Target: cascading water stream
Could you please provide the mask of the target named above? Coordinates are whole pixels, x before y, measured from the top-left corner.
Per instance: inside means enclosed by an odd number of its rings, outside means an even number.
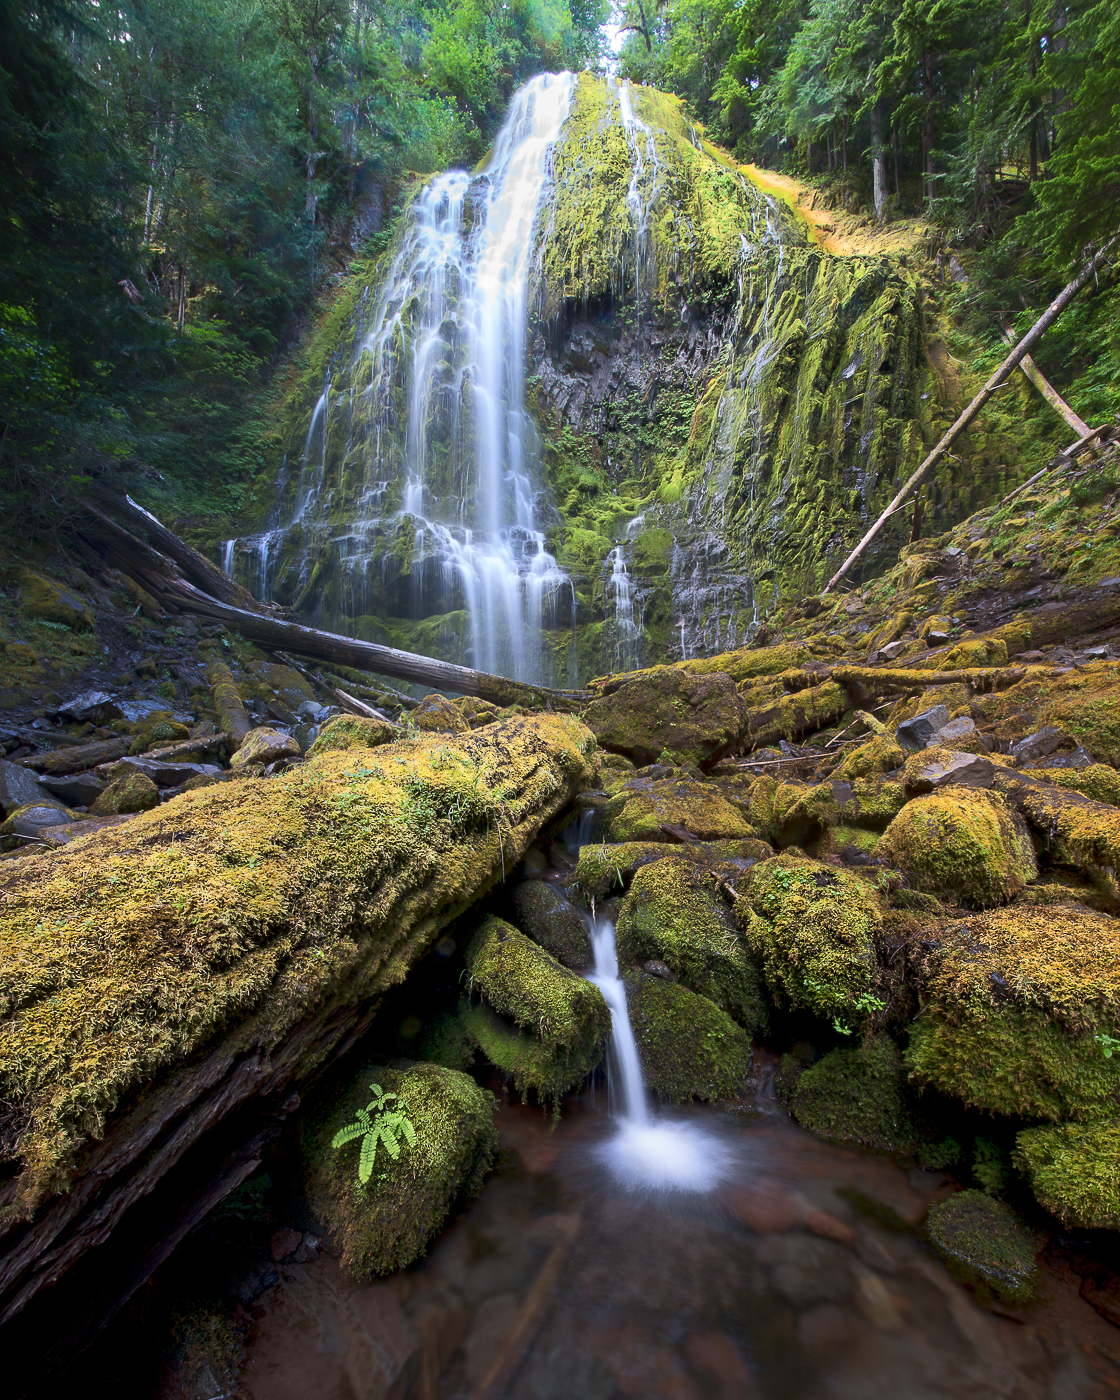
[[[652,1112],[643,1080],[638,1049],[628,1010],[626,988],[619,972],[614,927],[610,920],[592,918],[590,931],[595,966],[590,978],[601,990],[611,1012],[612,1030],[608,1061],[608,1090],[610,1106],[618,1125],[612,1137],[599,1148],[599,1156],[613,1177],[629,1190],[708,1192],[728,1178],[734,1159],[723,1140],[689,1122],[660,1116]]]

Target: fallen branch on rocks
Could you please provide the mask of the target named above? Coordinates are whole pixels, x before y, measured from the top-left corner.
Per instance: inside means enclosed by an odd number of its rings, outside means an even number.
[[[215,708],[221,728],[231,737],[235,751],[239,747],[254,726],[246,710],[229,667],[223,661],[215,660],[209,664],[208,673]]]
[[[99,740],[76,747],[32,754],[17,761],[36,772],[57,775],[81,772],[127,755],[133,742],[131,735],[107,740]]]
[[[381,991],[401,979],[442,928],[485,892],[592,778],[590,732],[570,716],[540,715],[501,722],[469,734],[427,734],[376,749],[331,750],[274,780],[202,788],[70,846],[0,867],[0,940],[9,952],[0,977],[0,1101],[6,1108],[0,1143],[0,1322],[9,1323],[31,1303],[45,1328],[76,1300],[66,1292],[65,1275],[113,1232],[208,1135],[251,1103],[277,1106],[368,1026]]]

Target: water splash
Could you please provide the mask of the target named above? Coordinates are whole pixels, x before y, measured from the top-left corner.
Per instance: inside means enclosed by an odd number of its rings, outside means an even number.
[[[601,990],[611,1012],[612,1030],[608,1059],[608,1090],[611,1112],[619,1120],[614,1134],[599,1150],[599,1156],[611,1175],[627,1190],[708,1192],[731,1176],[735,1158],[723,1140],[693,1123],[659,1116],[651,1110],[643,1079],[638,1049],[628,1012],[625,984],[619,974],[614,925],[607,919],[592,920],[591,937],[595,968],[590,978]]]

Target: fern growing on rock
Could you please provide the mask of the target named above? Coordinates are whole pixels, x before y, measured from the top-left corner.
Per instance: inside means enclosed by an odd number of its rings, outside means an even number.
[[[383,1143],[391,1159],[398,1160],[400,1155],[400,1140],[402,1136],[410,1147],[415,1147],[417,1139],[413,1125],[401,1108],[390,1109],[390,1102],[402,1103],[399,1096],[391,1092],[384,1092],[379,1084],[371,1083],[370,1087],[375,1096],[365,1108],[358,1110],[355,1121],[342,1128],[334,1135],[331,1145],[336,1150],[358,1138],[362,1139],[358,1168],[358,1179],[363,1184],[367,1183],[372,1175],[378,1144]]]

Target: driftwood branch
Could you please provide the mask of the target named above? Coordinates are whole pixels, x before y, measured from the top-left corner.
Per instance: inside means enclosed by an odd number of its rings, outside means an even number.
[[[823,590],[825,595],[833,589],[880,531],[886,520],[910,494],[972,420],[996,390],[1003,386],[1009,374],[1034,347],[1076,295],[1094,275],[1101,264],[1120,239],[1119,234],[1108,241],[1086,265],[1080,274],[1064,289],[1011,352],[908,480],[858,544]]]

